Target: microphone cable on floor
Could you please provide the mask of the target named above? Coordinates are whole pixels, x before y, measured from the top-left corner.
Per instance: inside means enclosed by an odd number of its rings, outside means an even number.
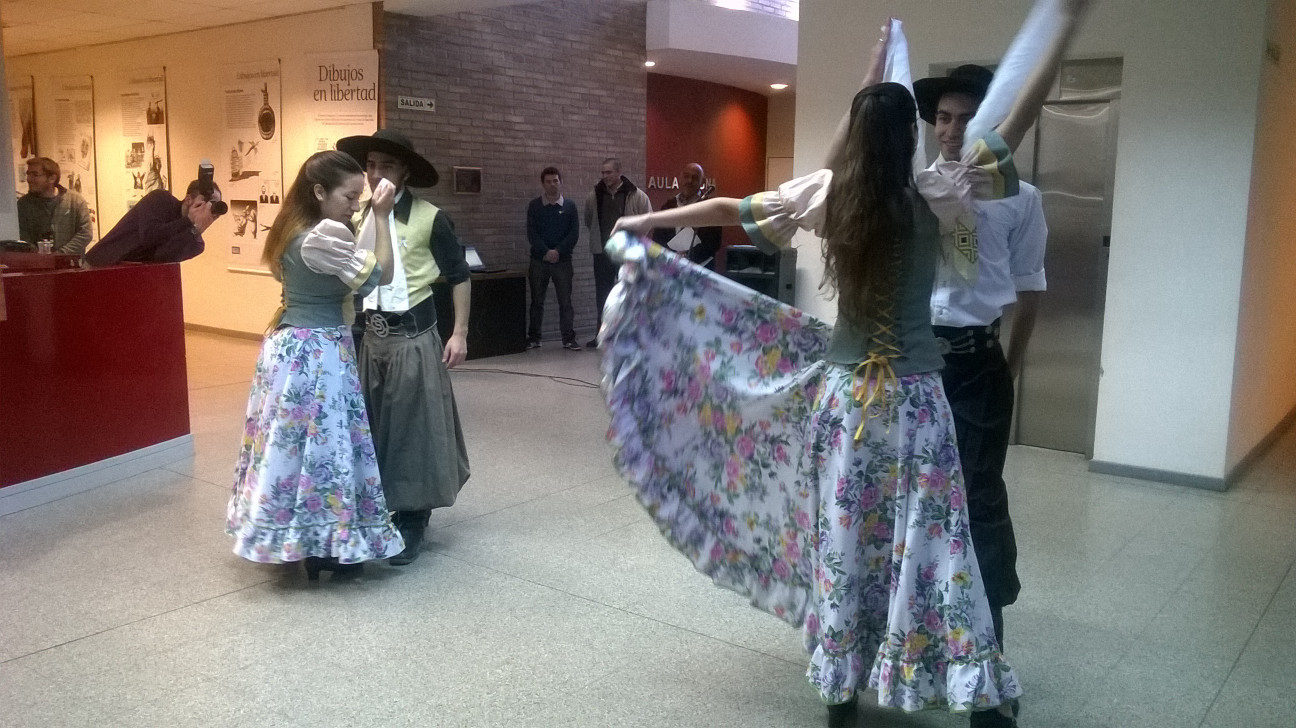
[[[598,384],[576,378],[516,371],[496,368],[467,368],[460,366],[448,370],[452,372],[471,372],[501,374],[509,374],[518,376],[549,379],[554,382],[568,386],[598,389]]]

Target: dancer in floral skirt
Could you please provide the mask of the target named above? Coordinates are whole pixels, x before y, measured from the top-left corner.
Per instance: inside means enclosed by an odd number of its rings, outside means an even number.
[[[853,721],[857,690],[876,688],[880,705],[910,710],[938,707],[972,713],[975,725],[1016,725],[1009,706],[1022,693],[1014,672],[1001,656],[970,537],[953,422],[940,380],[942,358],[931,330],[929,301],[937,265],[950,266],[958,275],[976,275],[975,220],[968,201],[1016,194],[1011,153],[1037,115],[1059,59],[1087,6],[1086,0],[1042,0],[1000,68],[1014,67],[986,100],[1000,113],[964,148],[963,158],[915,175],[916,105],[904,83],[880,83],[885,64],[891,77],[908,81],[907,62],[898,23],[885,27],[863,89],[855,97],[824,169],[747,199],[714,199],[679,209],[620,219],[617,229],[647,234],[652,228],[742,224],[755,243],[770,253],[788,244],[795,230],[810,230],[824,239],[825,284],[839,296],[836,328],[685,262],[667,251],[616,235],[608,249],[624,259],[620,283],[609,303],[601,341],[616,463],[669,540],[717,583],[747,595],[754,604],[802,628],[810,658],[807,676],[829,706],[830,725]]]
[[[234,553],[252,561],[274,564],[304,560],[309,579],[316,580],[320,571],[356,571],[365,560],[388,558],[402,551],[403,543],[386,507],[356,367],[349,322],[354,318],[352,299],[390,281],[393,269],[390,231],[383,224],[374,225],[372,250],[358,244],[348,222],[358,209],[365,173],[349,155],[332,150],[313,154],[301,168],[268,235],[263,259],[283,285],[283,304],[263,342],[254,377],[228,514],[227,531],[235,538]],[[389,184],[374,190],[373,208],[391,211],[395,191]]]

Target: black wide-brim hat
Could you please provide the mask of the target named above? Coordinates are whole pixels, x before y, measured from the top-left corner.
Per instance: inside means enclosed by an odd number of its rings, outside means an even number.
[[[970,95],[979,102],[984,99],[993,76],[993,72],[982,66],[971,64],[955,67],[947,76],[924,78],[914,82],[913,88],[920,118],[930,124],[935,124],[936,111],[942,96],[948,93],[962,93]]]
[[[351,136],[340,139],[336,144],[337,149],[353,157],[362,167],[366,166],[368,152],[375,151],[388,154],[403,161],[409,169],[409,176],[405,183],[408,187],[425,188],[435,186],[439,180],[439,176],[431,162],[417,153],[408,137],[398,131],[389,129],[379,129],[371,136]]]

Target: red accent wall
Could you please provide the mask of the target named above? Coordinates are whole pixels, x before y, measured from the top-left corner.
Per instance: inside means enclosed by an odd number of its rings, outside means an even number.
[[[765,190],[767,99],[760,94],[709,82],[651,73],[647,76],[646,156],[646,179],[633,181],[644,188],[656,210],[678,190],[649,189],[649,179],[666,177],[668,183],[679,177],[684,165],[693,162],[703,165],[707,179],[715,179],[717,196],[742,197]],[[725,244],[745,244],[748,240],[739,227],[725,230]]]

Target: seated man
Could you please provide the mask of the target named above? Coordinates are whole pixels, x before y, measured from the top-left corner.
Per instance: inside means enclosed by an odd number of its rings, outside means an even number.
[[[214,186],[209,198],[203,195],[199,181],[190,182],[184,200],[178,200],[166,190],[156,190],[145,195],[84,257],[88,265],[98,267],[114,265],[120,262],[178,262],[190,259],[202,253],[205,246],[201,235],[221,213],[213,211],[213,203],[221,201],[220,189]]]
[[[84,251],[92,236],[91,214],[86,201],[81,195],[60,185],[61,171],[59,165],[52,159],[37,156],[27,161],[26,179],[29,191],[17,200],[20,238],[34,245],[43,240],[53,240],[53,252],[78,255]]]

